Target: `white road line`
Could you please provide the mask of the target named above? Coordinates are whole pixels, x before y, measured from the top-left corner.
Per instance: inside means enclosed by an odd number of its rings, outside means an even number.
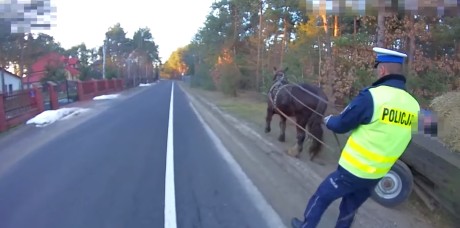
[[[282,227],[286,227],[283,223],[280,217],[273,208],[266,200],[262,194],[251,180],[245,173],[238,163],[224,145],[220,139],[206,122],[201,115],[194,106],[191,101],[192,97],[188,94],[184,92],[187,96],[189,100],[189,104],[198,119],[204,127],[208,135],[214,143],[217,150],[230,167],[243,187],[245,189],[256,208],[260,211],[265,220],[266,224],[261,224],[261,227],[278,228]]]
[[[165,186],[165,203],[164,220],[164,224],[165,228],[177,228],[176,213],[175,193],[174,170],[174,161],[173,138],[173,115],[174,81],[171,88],[170,107],[169,111],[168,134],[167,142],[166,163]]]

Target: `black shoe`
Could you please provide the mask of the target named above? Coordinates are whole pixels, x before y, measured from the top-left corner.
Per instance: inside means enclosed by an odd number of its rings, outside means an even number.
[[[297,218],[292,218],[291,220],[291,224],[292,228],[301,228],[303,224],[304,223]]]

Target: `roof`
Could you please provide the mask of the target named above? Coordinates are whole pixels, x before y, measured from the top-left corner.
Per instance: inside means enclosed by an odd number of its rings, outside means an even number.
[[[72,76],[76,76],[80,73],[77,69],[69,65],[74,65],[78,63],[80,59],[71,57],[69,58],[56,52],[52,52],[47,54],[40,57],[31,67],[31,73],[28,74],[27,77],[23,78],[24,83],[25,82],[29,81],[30,82],[35,82],[39,81],[45,76],[46,72],[46,66],[49,64],[57,63],[61,62],[66,64],[65,68]]]
[[[3,71],[11,75],[16,77],[21,78],[21,77],[9,71],[4,68],[0,67],[0,71]]]
[[[68,64],[77,64],[79,61],[79,59],[71,57],[69,58],[68,59]]]

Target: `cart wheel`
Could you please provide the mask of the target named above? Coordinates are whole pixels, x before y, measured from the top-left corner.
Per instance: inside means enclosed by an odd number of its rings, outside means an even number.
[[[382,179],[376,186],[371,193],[371,198],[383,206],[388,207],[394,207],[404,202],[410,195],[412,191],[414,182],[413,181],[413,176],[411,171],[406,164],[399,160],[393,165],[391,170]]]

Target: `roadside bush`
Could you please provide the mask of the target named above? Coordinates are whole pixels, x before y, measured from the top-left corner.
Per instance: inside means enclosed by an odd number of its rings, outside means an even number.
[[[449,92],[437,97],[431,102],[430,106],[435,112],[438,117],[438,130],[439,138],[451,149],[456,152],[460,152],[460,92]]]
[[[218,70],[220,74],[220,78],[219,87],[222,92],[226,95],[236,97],[238,93],[237,94],[239,83],[239,82],[242,76],[241,73],[238,68],[234,63],[224,63],[218,67]]]
[[[213,81],[210,74],[208,70],[209,68],[209,66],[201,66],[196,69],[195,68],[195,73],[191,78],[191,86],[197,88],[197,87],[202,88],[206,90],[215,90],[216,88],[214,85]]]

